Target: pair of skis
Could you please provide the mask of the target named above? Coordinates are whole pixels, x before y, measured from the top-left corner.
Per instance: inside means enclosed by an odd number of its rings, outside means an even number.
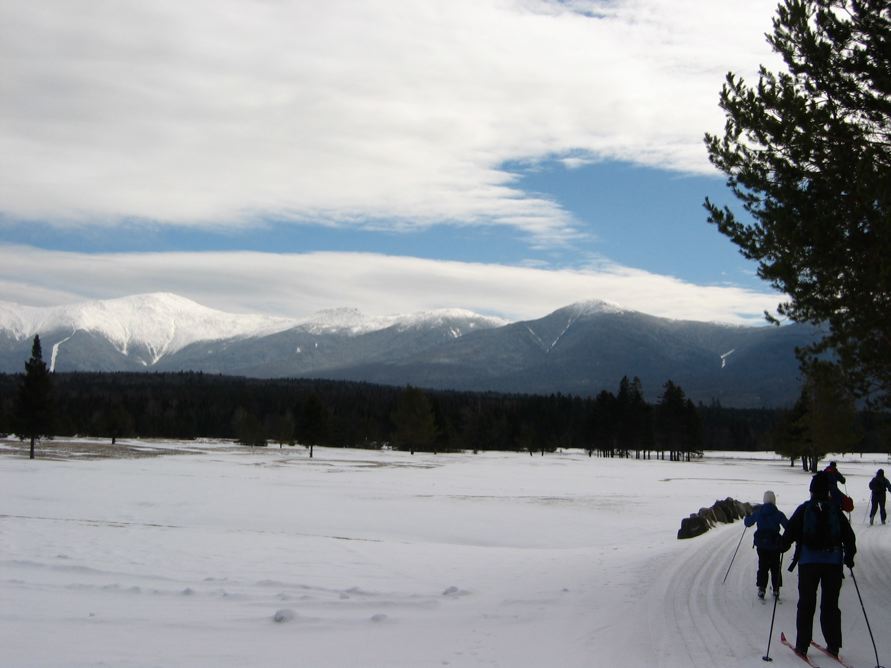
[[[826,647],[812,640],[811,646],[815,648],[845,668],[853,668],[845,660],[838,656],[831,654]],[[806,655],[799,654],[795,649],[794,645],[790,643],[782,631],[780,634],[780,639],[781,643],[789,648],[801,659],[814,668],[818,668],[818,665],[816,664]]]

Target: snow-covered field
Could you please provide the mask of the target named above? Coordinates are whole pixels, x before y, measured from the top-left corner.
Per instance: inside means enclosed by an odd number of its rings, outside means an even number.
[[[744,527],[737,521],[689,541],[675,539],[681,518],[726,496],[757,502],[769,487],[787,515],[807,496],[808,476],[773,456],[712,455],[692,463],[598,459],[574,451],[533,457],[515,452],[437,455],[317,448],[311,460],[303,448],[249,449],[225,443],[126,443],[133,453],[165,450],[159,457],[95,458],[89,453],[112,446],[84,443],[59,458],[29,461],[21,445],[7,440],[0,447],[0,666],[47,666],[302,666],[703,667],[763,666],[773,607],[754,598],[755,555],[748,530],[726,583],[721,584]],[[838,457],[857,507],[852,515],[860,549],[855,572],[884,664],[891,664],[891,527],[864,525],[868,481],[879,465],[888,467],[886,454]],[[852,580],[846,579],[841,598],[845,644],[842,653],[856,666],[875,666],[875,657]],[[781,630],[794,637],[797,573],[783,573],[786,580],[770,650],[776,667],[805,665],[775,640]],[[41,456],[57,447],[45,442]]]

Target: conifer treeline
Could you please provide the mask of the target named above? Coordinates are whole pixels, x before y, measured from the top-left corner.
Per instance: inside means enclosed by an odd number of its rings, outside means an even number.
[[[254,379],[191,373],[154,374],[136,373],[74,373],[53,375],[53,433],[58,436],[83,435],[111,437],[199,438],[230,438],[257,445],[272,443],[358,447],[392,446],[405,449],[442,451],[472,449],[547,451],[562,448],[581,448],[607,456],[685,458],[702,449],[752,450],[766,447],[776,411],[764,410],[745,411],[693,405],[676,384],[667,381],[655,405],[645,402],[639,380],[623,378],[616,393],[604,391],[591,398],[554,394],[548,396],[423,390],[351,382],[298,379]],[[15,433],[15,392],[20,375],[0,375],[0,431]]]

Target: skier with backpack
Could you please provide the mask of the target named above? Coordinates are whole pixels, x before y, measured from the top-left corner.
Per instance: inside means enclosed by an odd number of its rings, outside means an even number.
[[[885,507],[886,495],[886,490],[891,491],[891,483],[885,478],[883,469],[878,469],[875,477],[870,481],[869,486],[871,493],[871,506],[869,518],[870,525],[872,525],[877,511],[880,511],[880,517],[882,525],[886,523],[886,511]]]
[[[788,520],[784,513],[776,507],[776,498],[773,491],[769,490],[764,493],[762,505],[756,507],[753,513],[743,518],[745,526],[750,527],[757,524],[757,528],[754,535],[754,543],[758,556],[758,566],[756,577],[757,594],[759,598],[764,599],[769,573],[774,597],[779,597],[782,580],[780,564],[781,552],[781,539],[780,528],[785,529],[788,525]]]
[[[810,485],[811,498],[797,507],[789,521],[788,526],[782,537],[782,551],[787,551],[794,542],[796,547],[789,570],[792,571],[797,563],[799,570],[799,598],[796,621],[797,633],[795,651],[805,657],[811,644],[818,586],[821,590],[820,623],[828,652],[836,657],[842,644],[841,617],[838,601],[843,578],[843,564],[853,569],[856,550],[856,538],[848,520],[839,507],[831,498],[831,483],[825,471],[813,475]]]
[[[839,472],[836,461],[831,461],[824,471],[827,476],[830,487],[830,494],[833,501],[840,506],[843,511],[850,513],[854,508],[853,500],[845,494],[839,488],[839,484],[846,485],[846,477]]]

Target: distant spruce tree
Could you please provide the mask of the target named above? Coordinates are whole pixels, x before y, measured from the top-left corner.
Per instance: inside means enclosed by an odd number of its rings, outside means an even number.
[[[407,386],[397,401],[396,407],[391,414],[391,419],[393,424],[392,441],[394,446],[402,450],[409,450],[412,454],[417,450],[431,450],[437,436],[437,431],[433,409],[430,400],[422,390],[413,387]]]
[[[775,452],[780,455],[790,459],[790,465],[794,467],[796,459],[801,458],[802,468],[806,471],[811,471],[813,449],[808,430],[805,427],[805,417],[810,401],[805,387],[795,404],[791,409],[782,414],[770,433],[770,438],[773,443]],[[814,463],[814,472],[816,472],[816,463]]]
[[[791,459],[793,466],[796,458],[802,458],[802,468],[806,471],[817,473],[821,459],[831,452],[845,452],[855,448],[862,439],[862,430],[858,424],[854,398],[846,386],[841,370],[835,365],[825,361],[819,361],[810,366],[799,397],[793,408],[780,419],[774,430],[773,436],[776,452]]]
[[[330,440],[331,424],[332,418],[331,413],[317,392],[313,392],[307,396],[302,408],[300,421],[296,426],[296,436],[309,451],[309,457],[313,458],[314,445],[327,445]]]
[[[266,420],[267,424],[266,431],[278,443],[280,448],[285,444],[294,445],[295,439],[295,431],[296,427],[293,415],[289,410],[276,415],[269,415]]]
[[[239,406],[236,410],[232,420],[237,440],[241,444],[253,447],[267,447],[267,440],[264,425],[254,412],[247,410],[243,406]]]
[[[630,381],[626,375],[621,381],[616,399],[618,414],[618,446],[622,456],[628,457],[631,451],[635,451],[635,458],[648,458],[649,452],[653,445],[653,428],[650,408],[644,398],[641,380],[636,376]]]
[[[593,400],[589,420],[589,429],[594,446],[605,457],[616,457],[616,451],[620,416],[617,406],[617,399],[612,393],[603,389]]]
[[[30,459],[35,459],[35,441],[42,436],[50,436],[52,431],[51,377],[49,370],[42,357],[42,350],[39,335],[35,335],[30,359],[25,363],[25,372],[18,387],[16,414],[16,431],[20,438],[30,438]]]
[[[661,450],[669,452],[670,461],[676,461],[689,460],[691,452],[698,446],[695,420],[691,416],[691,407],[694,414],[695,410],[691,403],[688,407],[688,401],[682,388],[669,379],[663,386],[663,391],[657,406],[657,430]]]
[[[853,448],[860,439],[860,435],[856,420],[856,411],[854,399],[846,387],[842,373],[838,366],[821,360],[809,367],[805,382],[804,397],[806,410],[801,419],[803,428],[812,447],[811,471],[816,472],[820,458],[832,452],[846,452]]]

